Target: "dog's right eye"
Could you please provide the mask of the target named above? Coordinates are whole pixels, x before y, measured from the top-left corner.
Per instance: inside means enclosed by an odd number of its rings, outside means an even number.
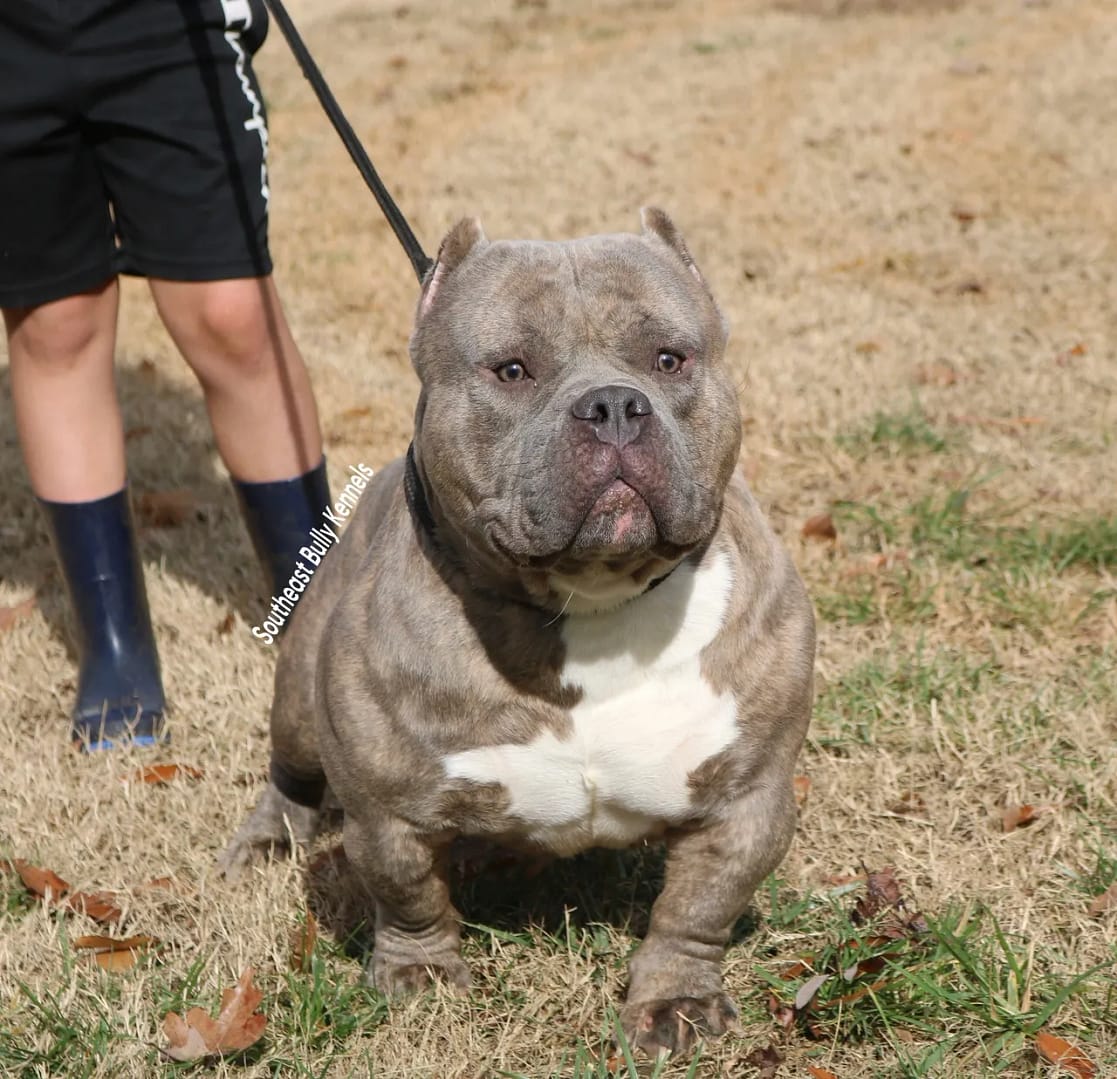
[[[528,377],[526,369],[522,363],[518,361],[509,361],[496,367],[495,372],[499,380],[505,382],[515,382],[522,381]]]

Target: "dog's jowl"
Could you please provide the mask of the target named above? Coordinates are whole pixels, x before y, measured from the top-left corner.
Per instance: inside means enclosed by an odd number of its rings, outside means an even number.
[[[727,330],[710,291],[670,219],[647,209],[642,234],[596,236],[563,243],[488,241],[474,220],[463,221],[447,235],[419,300],[410,353],[422,385],[411,449],[373,479],[340,542],[320,566],[281,643],[272,711],[272,783],[221,859],[226,873],[236,873],[261,849],[312,838],[324,802],[341,804],[347,857],[374,899],[376,939],[368,977],[388,994],[421,988],[434,976],[463,988],[470,983],[447,885],[447,855],[452,840],[467,835],[561,855],[660,837],[668,846],[665,886],[653,908],[648,935],[632,959],[622,1025],[629,1040],[650,1052],[685,1049],[696,1036],[721,1034],[736,1015],[720,976],[724,948],[757,883],[782,859],[794,831],[793,769],[809,717],[814,644],[813,613],[800,580],[737,471],[741,427],[735,390],[723,363]]]

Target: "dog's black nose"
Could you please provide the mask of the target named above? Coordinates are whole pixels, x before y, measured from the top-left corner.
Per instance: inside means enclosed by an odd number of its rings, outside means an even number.
[[[578,419],[592,424],[597,438],[601,441],[621,449],[638,438],[641,432],[644,419],[653,413],[652,405],[646,395],[633,387],[621,385],[607,385],[588,390],[577,399],[572,406],[572,414]]]

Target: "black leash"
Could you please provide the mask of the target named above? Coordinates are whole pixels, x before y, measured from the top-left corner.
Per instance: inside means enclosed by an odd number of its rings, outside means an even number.
[[[265,0],[287,42],[328,117],[397,237],[421,282],[432,264],[392,197],[384,185],[352,127],[344,115],[319,69],[311,56],[281,0]]]

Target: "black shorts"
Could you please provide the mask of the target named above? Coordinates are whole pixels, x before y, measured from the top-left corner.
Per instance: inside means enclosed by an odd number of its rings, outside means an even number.
[[[121,272],[192,281],[258,276],[271,272],[267,243],[267,127],[263,101],[250,61],[268,31],[264,0],[0,0],[0,307],[32,306],[93,288]]]

